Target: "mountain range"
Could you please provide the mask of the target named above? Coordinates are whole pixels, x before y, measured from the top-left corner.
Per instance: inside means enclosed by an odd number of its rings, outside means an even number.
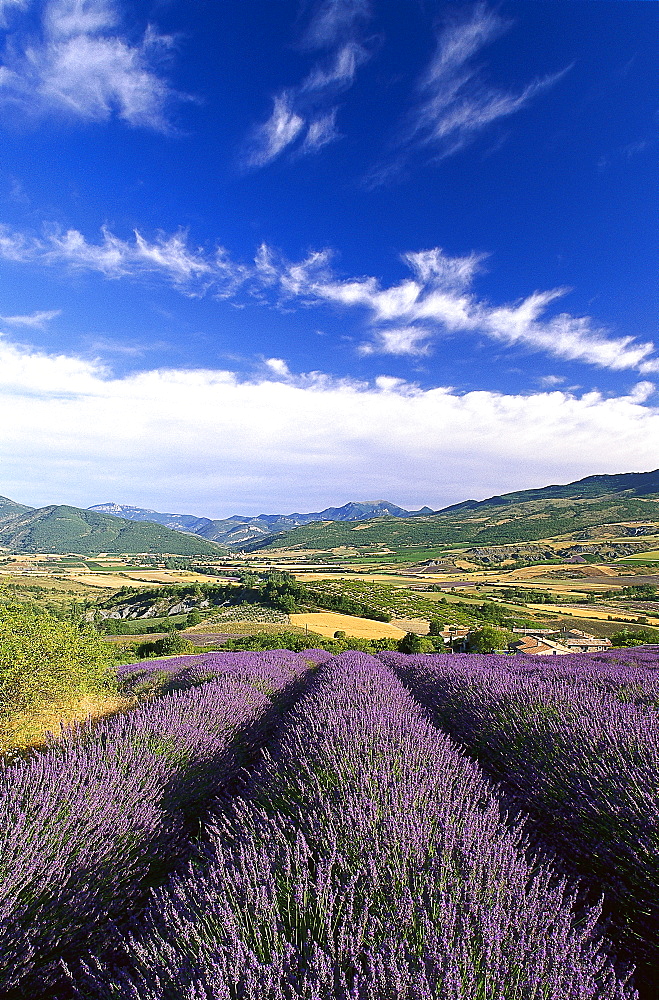
[[[450,545],[496,545],[553,538],[574,532],[591,530],[608,525],[619,526],[622,535],[645,533],[655,525],[659,535],[659,470],[649,472],[590,476],[569,484],[513,492],[479,501],[469,500],[455,504],[429,515],[418,515],[413,518],[379,518],[364,520],[357,526],[344,523],[314,523],[250,544],[249,549],[311,549],[324,550],[344,546],[363,551],[379,547],[398,552],[407,548]]]
[[[175,530],[192,533],[212,541],[235,548],[276,533],[285,532],[310,523],[331,521],[345,522],[360,521],[368,518],[381,517],[409,518],[434,513],[430,507],[424,507],[417,511],[409,511],[387,501],[348,502],[340,507],[331,507],[319,512],[283,514],[262,514],[255,516],[236,515],[225,519],[213,519],[183,514],[162,513],[139,507],[107,503],[93,506],[88,510],[141,522],[154,522]]]
[[[146,553],[216,557],[225,551],[214,542],[151,522],[140,524],[128,519],[64,505],[53,505],[34,509],[0,496],[0,545],[16,552],[70,553],[89,555],[101,552],[114,553]]]
[[[351,503],[309,514],[239,516],[218,520],[190,515],[161,513],[137,507],[105,503],[85,510],[71,506],[53,505],[35,509],[0,496],[0,545],[17,552],[73,553],[87,555],[98,553],[156,553],[214,557],[226,550],[222,546],[252,549],[329,549],[343,546],[367,552],[378,547],[394,552],[437,546],[492,546],[566,536],[589,537],[595,532],[626,536],[659,534],[659,469],[652,472],[589,476],[576,482],[508,493],[479,501],[469,499],[434,512],[427,506],[418,511],[407,511],[386,501]]]

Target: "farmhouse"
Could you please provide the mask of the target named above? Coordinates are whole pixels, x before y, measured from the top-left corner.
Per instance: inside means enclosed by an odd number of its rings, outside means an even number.
[[[605,650],[611,648],[612,644],[608,638],[596,637],[575,628],[564,628],[557,631],[542,629],[527,632],[511,644],[509,648],[515,652],[521,652],[533,655],[563,655],[569,653],[590,653]]]
[[[564,628],[560,631],[553,634],[553,638],[565,646],[572,652],[594,652],[606,650],[612,647],[612,643],[608,638],[596,637],[575,628]]]
[[[509,649],[515,653],[521,653],[529,655],[565,655],[574,651],[559,643],[546,638],[526,634],[509,644]]]

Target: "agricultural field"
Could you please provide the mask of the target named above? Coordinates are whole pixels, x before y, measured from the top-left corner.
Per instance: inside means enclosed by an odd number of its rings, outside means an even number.
[[[387,638],[402,639],[406,630],[391,624],[334,612],[316,612],[312,613],[290,614],[290,622],[298,627],[306,628],[318,634],[329,638],[333,637],[336,631],[342,631],[351,637],[372,639]]]
[[[659,550],[653,550],[651,551],[647,551],[626,557],[621,562],[633,564],[637,563],[646,564],[659,564]]]
[[[134,707],[77,729],[41,753],[7,759],[0,774],[2,995],[23,1000],[209,1000],[491,1000],[655,1000],[659,983],[659,802],[659,647],[640,647],[545,659],[503,656],[328,653],[322,651],[214,652],[119,666],[117,691]]]

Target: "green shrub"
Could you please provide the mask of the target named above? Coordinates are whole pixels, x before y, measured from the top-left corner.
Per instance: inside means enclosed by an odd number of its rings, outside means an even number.
[[[659,637],[657,633],[649,630],[630,630],[624,629],[611,635],[611,642],[613,647],[628,647],[645,644],[652,644],[657,643]]]
[[[138,655],[142,658],[152,656],[184,655],[197,652],[198,648],[188,639],[176,631],[171,631],[165,636],[152,642],[146,642],[137,647]]]
[[[431,653],[435,652],[435,647],[432,641],[416,634],[412,632],[408,632],[402,639],[398,641],[397,647],[399,652],[411,654],[418,653]]]
[[[113,669],[114,653],[100,638],[92,627],[79,627],[73,623],[60,620],[49,614],[42,614],[16,607],[0,607],[0,713],[5,719],[16,713],[28,711],[47,702],[56,702],[116,688],[116,677]]]

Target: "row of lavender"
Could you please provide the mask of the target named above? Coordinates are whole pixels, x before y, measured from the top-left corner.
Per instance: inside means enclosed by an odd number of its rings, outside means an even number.
[[[248,777],[241,794],[218,800],[211,850],[153,893],[146,913],[112,963],[96,960],[69,968],[77,996],[100,1000],[428,1000],[632,1000],[636,992],[619,980],[598,946],[595,913],[573,920],[572,900],[551,869],[530,857],[522,832],[506,828],[495,793],[475,765],[427,721],[422,709],[388,667],[365,654],[345,653],[322,666],[290,714],[287,725]]]
[[[63,744],[25,760],[13,760],[0,771],[0,993],[12,988],[21,996],[48,994],[61,971],[60,961],[105,944],[110,926],[123,919],[145,898],[146,888],[187,856],[192,823],[208,797],[218,793],[246,756],[268,733],[278,712],[272,697],[294,688],[310,667],[310,658],[284,650],[271,653],[212,654],[151,663],[148,668],[179,676],[181,691],[145,702],[133,710],[70,734]]]
[[[637,984],[649,996],[659,995],[659,712],[659,647],[642,650],[617,650],[599,657],[573,656],[554,658],[491,656],[403,656],[393,653],[380,654],[383,661],[393,667],[437,723],[474,757],[490,777],[502,784],[515,804],[527,814],[539,843],[554,855],[563,870],[578,874],[596,894],[604,893],[606,910],[613,922],[612,935],[638,963]]]

